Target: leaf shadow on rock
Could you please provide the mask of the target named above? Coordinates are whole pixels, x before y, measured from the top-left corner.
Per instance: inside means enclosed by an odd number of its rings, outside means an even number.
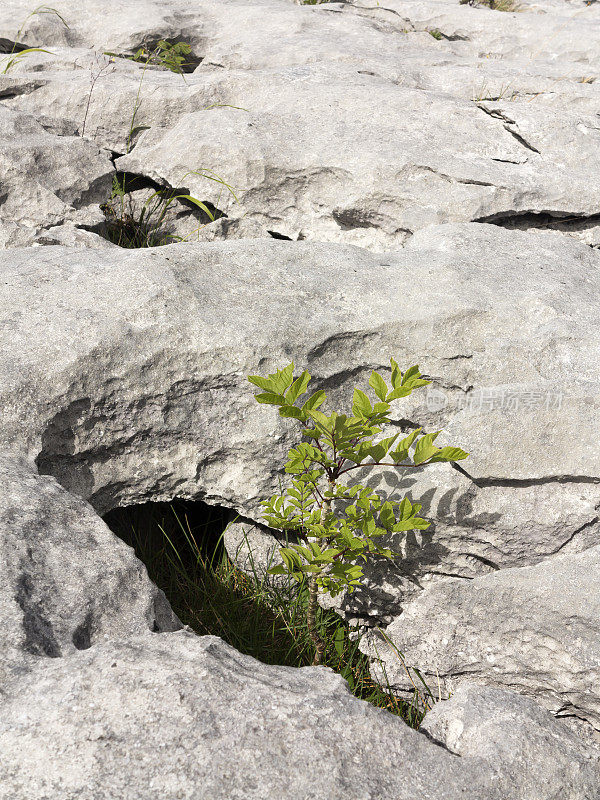
[[[434,575],[469,578],[474,576],[461,574],[453,563],[458,556],[484,563],[486,570],[497,569],[496,565],[484,561],[470,545],[471,531],[485,529],[497,524],[503,515],[496,512],[473,514],[473,503],[478,488],[472,485],[465,491],[458,487],[444,488],[431,487],[420,491],[417,472],[406,474],[392,469],[378,470],[368,468],[354,472],[354,480],[374,490],[387,499],[400,501],[406,494],[413,503],[421,503],[421,515],[430,520],[429,529],[409,531],[402,536],[396,534],[380,538],[380,543],[400,555],[396,559],[372,558],[363,567],[366,583],[344,598],[342,609],[348,614],[368,615],[385,621],[387,617],[401,613],[404,602],[422,588],[422,577]],[[442,529],[445,525],[454,529],[453,537],[457,546],[451,549],[441,537]]]

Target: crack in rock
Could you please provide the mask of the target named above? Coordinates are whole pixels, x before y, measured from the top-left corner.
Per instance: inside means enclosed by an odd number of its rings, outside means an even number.
[[[470,480],[479,488],[490,487],[522,488],[534,486],[539,486],[551,483],[596,484],[600,483],[600,478],[582,475],[558,475],[542,476],[534,478],[510,478],[488,477],[475,477],[468,473],[462,466],[457,463],[452,463],[452,467]]]
[[[511,119],[498,109],[489,109],[481,103],[476,103],[476,106],[489,116],[495,119],[499,119],[505,123],[503,126],[506,131],[512,136],[524,147],[529,150],[538,154],[542,154],[535,146],[528,142],[518,130],[518,126],[515,120]]]
[[[587,215],[576,213],[561,212],[553,210],[531,211],[515,211],[500,212],[490,215],[473,219],[472,222],[493,224],[511,229],[528,230],[532,229],[567,230],[583,230],[600,226],[600,213]]]

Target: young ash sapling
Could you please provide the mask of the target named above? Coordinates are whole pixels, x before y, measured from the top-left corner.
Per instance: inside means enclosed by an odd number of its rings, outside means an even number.
[[[352,416],[335,412],[327,415],[319,409],[326,399],[325,391],[319,389],[301,405],[298,401],[306,392],[311,377],[307,371],[294,379],[294,363],[265,377],[253,375],[247,379],[263,391],[255,396],[259,403],[277,405],[281,416],[298,420],[304,440],[289,451],[285,471],[291,476],[291,486],[283,493],[263,502],[263,518],[272,528],[293,533],[298,541],[280,549],[282,563],[268,570],[271,574],[288,575],[297,581],[308,580],[307,625],[316,650],[313,664],[320,664],[326,644],[316,630],[316,612],[319,593],[328,593],[333,597],[345,589],[350,593],[363,582],[362,564],[374,555],[392,559],[398,554],[376,543],[380,536],[428,528],[430,522],[418,516],[422,506],[406,497],[398,501],[386,499],[370,488],[359,483],[348,486],[342,478],[356,469],[368,467],[420,468],[430,463],[459,461],[469,455],[457,446],[438,447],[433,443],[440,431],[426,434],[419,428],[400,440],[401,433],[375,440],[389,422],[390,403],[431,382],[423,379],[417,365],[402,374],[395,360],[391,358],[391,386],[374,370],[368,383],[379,400],[373,404],[360,388],[354,388]]]

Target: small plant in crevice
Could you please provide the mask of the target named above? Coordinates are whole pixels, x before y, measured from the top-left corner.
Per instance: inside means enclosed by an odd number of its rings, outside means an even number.
[[[521,10],[521,5],[515,0],[459,0],[459,4],[464,5],[469,5],[473,7],[478,7],[482,6],[502,12],[517,12]]]
[[[111,61],[105,60],[96,53],[93,64],[90,68],[90,88],[88,93],[86,105],[80,133],[80,137],[84,137],[85,133],[86,125],[92,98],[97,81],[111,68]]]
[[[290,477],[291,487],[263,502],[263,518],[271,528],[294,536],[298,542],[279,549],[282,563],[269,569],[270,574],[287,576],[308,586],[306,625],[314,645],[314,664],[320,664],[329,644],[317,630],[316,619],[319,594],[339,595],[343,590],[351,593],[364,582],[363,564],[374,557],[392,558],[398,555],[377,543],[378,538],[429,527],[430,522],[418,516],[422,506],[406,496],[400,500],[389,500],[361,483],[348,484],[343,476],[357,469],[380,466],[398,469],[422,468],[430,463],[462,461],[469,454],[455,446],[438,447],[433,443],[441,431],[425,434],[420,427],[399,441],[400,433],[379,439],[384,426],[389,426],[391,403],[430,383],[422,378],[418,366],[412,366],[403,374],[392,357],[390,387],[377,371],[371,373],[369,384],[377,399],[374,405],[362,389],[354,389],[351,415],[335,412],[326,415],[319,409],[328,396],[320,389],[300,405],[300,398],[306,394],[311,377],[306,370],[294,378],[294,362],[266,377],[251,374],[247,379],[262,391],[254,396],[258,403],[276,405],[282,417],[296,420],[301,429],[302,441],[289,451],[285,471]]]
[[[183,190],[163,188],[144,178],[123,173],[114,174],[110,198],[101,207],[105,217],[104,234],[109,241],[123,248],[145,248],[165,245],[177,242],[190,241],[195,234],[199,237],[201,229],[225,215],[212,203],[202,201]],[[183,235],[173,230],[173,218],[183,213],[188,219],[193,213],[198,223],[194,229]],[[209,170],[198,170],[184,174],[183,179],[193,174],[219,184],[236,198],[232,187]]]
[[[67,28],[69,27],[66,21],[56,9],[45,5],[40,5],[28,14],[21,26],[17,32],[14,42],[6,57],[0,61],[0,74],[6,74],[26,57],[32,53],[39,52],[51,54],[51,51],[37,47],[28,47],[20,43],[21,36],[28,22],[32,17],[45,14],[55,16]]]
[[[483,81],[479,88],[473,90],[473,94],[471,98],[472,102],[498,101],[503,100],[511,101],[517,99],[519,96],[519,92],[511,88],[511,83],[501,84],[499,88],[495,91],[490,91],[486,81]]]
[[[132,55],[123,54],[107,51],[103,52],[106,56],[125,59],[140,63],[162,67],[178,74],[183,74],[186,69],[199,63],[199,59],[191,55],[191,44],[184,42],[171,42],[164,40],[159,40],[155,46],[143,45]]]
[[[129,248],[151,247],[190,240],[195,236],[200,237],[200,231],[207,225],[226,215],[218,207],[223,190],[237,200],[234,189],[211,169],[203,168],[189,171],[181,178],[181,184],[190,174],[220,185],[221,190],[215,202],[203,201],[190,194],[188,190],[167,187],[148,181],[138,188],[153,188],[143,198],[130,187],[123,172],[114,176],[111,195],[101,207],[106,220],[101,233],[118,246]],[[171,42],[161,39],[155,44],[145,43],[130,56],[107,51],[103,54],[113,62],[117,58],[125,58],[143,65],[132,110],[128,133],[125,139],[125,154],[130,153],[137,142],[138,135],[149,129],[150,125],[138,124],[138,115],[142,104],[141,97],[146,71],[150,66],[163,68],[181,76],[185,82],[185,71],[192,71],[203,60],[192,54],[191,45],[182,41]],[[198,224],[190,231],[180,232],[179,223],[182,217],[189,217],[191,212],[197,219]],[[95,83],[93,78],[85,115],[87,119],[89,103]],[[144,182],[140,175],[135,180]],[[228,104],[215,104],[209,108]],[[115,157],[124,153],[114,153]]]
[[[136,125],[138,114],[141,107],[141,93],[146,71],[150,65],[161,67],[181,76],[185,82],[184,72],[188,64],[197,64],[200,60],[191,57],[191,46],[185,42],[171,42],[164,40],[159,40],[155,46],[143,45],[132,55],[128,56],[108,51],[103,52],[105,56],[112,58],[124,58],[143,64],[143,67],[133,108],[129,129],[126,140],[126,152],[129,153],[133,147],[138,134],[150,128],[145,125]]]
[[[435,39],[439,41],[444,39],[445,38],[443,34],[437,29],[432,29],[427,31],[429,32],[428,33]]]
[[[306,623],[306,609],[309,602],[309,590],[306,582],[275,585],[252,565],[249,573],[243,572],[231,562],[223,545],[223,536],[231,514],[225,509],[192,502],[176,501],[116,509],[105,516],[105,522],[119,537],[134,548],[137,556],[146,564],[151,580],[163,590],[179,619],[201,635],[216,635],[241,652],[268,664],[293,667],[309,666],[313,658],[313,644]],[[321,662],[345,678],[353,695],[404,719],[411,727],[418,728],[424,713],[437,700],[426,686],[415,679],[415,691],[410,701],[397,697],[370,677],[368,657],[360,652],[356,632],[334,612],[318,608],[315,623],[320,634],[328,643]]]

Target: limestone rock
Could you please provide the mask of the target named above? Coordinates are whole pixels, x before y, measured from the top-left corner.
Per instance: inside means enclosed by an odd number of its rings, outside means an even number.
[[[553,713],[582,718],[600,731],[600,698],[597,688],[600,671],[600,627],[598,622],[600,609],[600,545],[577,554],[557,556],[534,566],[500,570],[471,580],[449,579],[430,586],[404,607],[403,611],[385,631],[386,636],[403,655],[405,666],[419,669],[429,686],[437,687],[439,681],[443,692],[452,692],[465,681],[475,679],[492,686],[512,689],[535,698]],[[362,648],[377,659],[376,672],[381,681],[385,670],[386,679],[401,690],[409,691],[413,688],[405,667],[394,651],[378,632],[372,632],[360,643]]]
[[[106,12],[106,0],[87,0],[66,10],[68,29],[52,14],[36,15],[26,24],[27,42],[47,47],[53,54],[31,54],[0,80],[2,104],[78,131],[118,158],[118,168],[146,176],[166,187],[184,187],[229,215],[230,225],[219,227],[219,235],[236,237],[239,223],[289,238],[351,243],[382,252],[401,246],[414,232],[442,222],[487,221],[503,226],[568,234],[595,246],[600,245],[599,194],[588,174],[598,167],[597,93],[594,71],[600,17],[594,5],[525,4],[519,13],[505,13],[455,2],[391,2],[382,7],[350,2],[303,6],[287,0],[201,0],[192,7],[184,0],[145,0],[143,15],[123,4]],[[185,77],[127,60],[143,42],[154,43],[162,38],[190,42],[198,67]],[[8,37],[30,10],[24,0],[9,0],[0,11],[0,33]],[[236,198],[205,175],[208,169],[234,187]],[[22,241],[15,235],[6,241],[11,247]]]
[[[42,663],[31,675],[4,687],[0,696],[0,746],[3,774],[0,795],[1,800],[41,800],[48,797],[71,798],[83,793],[100,800],[117,797],[132,800],[174,796],[220,800],[306,800],[346,800],[350,797],[365,800],[456,800],[467,796],[476,800],[504,800],[487,765],[478,758],[458,758],[406,726],[403,721],[352,697],[343,679],[324,667],[298,669],[268,666],[240,654],[214,636],[198,637],[184,631],[173,634],[136,636],[122,642],[102,644],[72,656]]]
[[[32,116],[8,109],[0,102],[0,172],[2,176],[2,196],[0,204],[0,246],[12,247],[32,244],[39,233],[51,227],[69,224],[83,227],[98,224],[103,218],[98,205],[109,189],[114,168],[107,152],[102,152],[94,143],[75,136],[61,136],[50,133]]]
[[[460,475],[446,465],[404,475],[388,472],[372,476],[372,485],[392,494],[410,492],[436,524],[434,528],[394,544],[404,556],[396,565],[373,565],[368,598],[356,595],[349,611],[382,620],[399,612],[406,597],[431,579],[453,574],[471,578],[496,569],[534,564],[560,553],[581,551],[593,543],[599,527],[598,455],[593,445],[598,419],[597,334],[598,254],[578,243],[484,225],[449,225],[432,228],[395,254],[375,255],[347,246],[262,240],[178,245],[144,251],[66,249],[14,250],[4,259],[0,291],[3,320],[0,395],[3,411],[0,438],[3,447],[23,453],[102,512],[119,505],[188,496],[223,505],[260,522],[260,501],[278,490],[277,473],[296,434],[293,425],[255,402],[246,375],[271,370],[293,360],[314,375],[314,388],[326,388],[334,405],[346,406],[355,383],[366,385],[372,368],[385,371],[392,355],[405,367],[417,361],[433,381],[430,391],[397,406],[397,427],[416,424],[447,429],[446,439],[472,452]]]
[[[0,462],[0,670],[3,685],[13,672],[18,677],[42,658],[56,659],[90,647],[97,643],[146,630],[175,630],[181,626],[172,611],[163,593],[150,582],[145,567],[125,544],[116,539],[87,503],[69,494],[50,476],[39,476],[25,459],[1,455]]]
[[[541,796],[587,800],[592,800],[600,794],[600,757],[597,749],[583,745],[581,739],[566,729],[563,723],[529,699],[508,691],[467,683],[459,687],[449,700],[435,704],[427,714],[420,728],[433,739],[464,758],[477,757],[484,759],[497,776],[506,793],[520,798]]]

